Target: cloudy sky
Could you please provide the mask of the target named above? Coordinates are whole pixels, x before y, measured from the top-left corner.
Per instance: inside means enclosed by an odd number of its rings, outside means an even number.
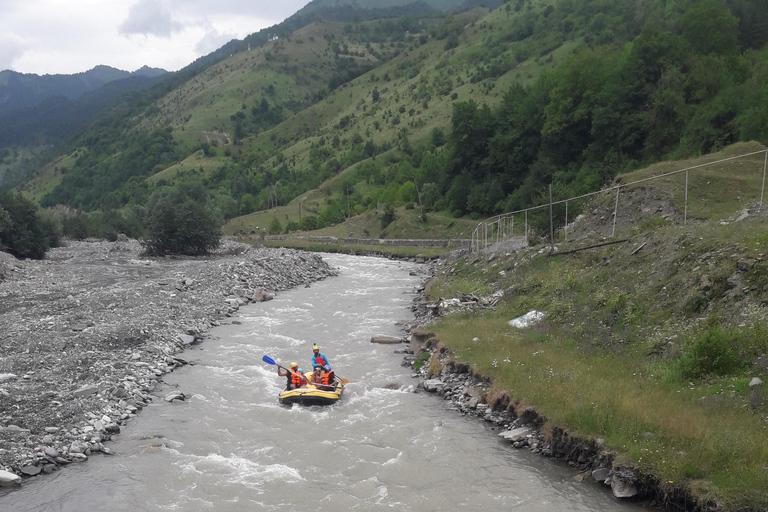
[[[233,38],[241,39],[249,34],[281,22],[307,4],[310,0],[3,0],[0,15],[0,70],[10,69],[24,73],[47,74],[71,74],[85,71],[101,64],[132,72],[144,65],[174,71],[215,50]]]

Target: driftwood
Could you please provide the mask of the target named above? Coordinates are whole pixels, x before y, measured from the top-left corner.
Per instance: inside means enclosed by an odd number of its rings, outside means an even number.
[[[569,254],[577,252],[584,250],[596,248],[614,244],[623,243],[629,241],[629,239],[620,239],[622,240],[617,240],[589,246],[578,248],[571,250],[562,252],[550,253],[549,256],[556,256]]]

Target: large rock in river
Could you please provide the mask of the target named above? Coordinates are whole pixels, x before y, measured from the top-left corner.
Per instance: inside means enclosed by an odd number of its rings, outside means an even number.
[[[371,343],[386,344],[399,344],[403,342],[403,338],[394,336],[384,335],[374,335],[371,339]]]

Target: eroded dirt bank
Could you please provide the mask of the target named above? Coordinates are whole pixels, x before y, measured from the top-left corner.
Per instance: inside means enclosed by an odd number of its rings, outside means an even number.
[[[336,274],[319,256],[287,249],[254,248],[228,241],[210,257],[171,259],[142,257],[140,243],[124,239],[117,241],[68,242],[65,247],[51,250],[44,261],[19,261],[2,252],[0,256],[0,475],[6,485],[18,482],[14,475],[31,475],[53,471],[62,465],[85,460],[94,452],[110,453],[104,442],[151,400],[150,393],[164,374],[186,363],[180,353],[187,345],[197,342],[219,320],[250,301],[268,300],[273,292],[311,283]]]

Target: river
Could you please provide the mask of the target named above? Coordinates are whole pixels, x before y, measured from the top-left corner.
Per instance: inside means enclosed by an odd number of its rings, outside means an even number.
[[[394,351],[397,346],[370,344],[372,334],[401,335],[397,322],[411,319],[410,305],[425,270],[423,265],[372,258],[330,254],[323,256],[341,275],[309,286],[279,293],[273,301],[248,306],[214,330],[206,341],[181,355],[195,364],[165,376],[154,401],[109,444],[115,456],[93,455],[87,463],[72,464],[54,474],[25,481],[20,489],[0,493],[0,510],[40,512],[123,511],[368,511],[389,510],[421,512],[454,510],[599,511],[638,510],[638,506],[617,501],[606,486],[576,480],[576,471],[559,462],[513,448],[480,419],[462,416],[433,394],[413,392],[417,382]],[[286,380],[261,360],[265,354],[287,366],[294,359],[307,370],[313,343],[317,343],[341,378],[349,379],[342,401],[330,407],[281,406],[276,398]],[[188,395],[185,402],[167,403],[161,397],[176,389]]]

